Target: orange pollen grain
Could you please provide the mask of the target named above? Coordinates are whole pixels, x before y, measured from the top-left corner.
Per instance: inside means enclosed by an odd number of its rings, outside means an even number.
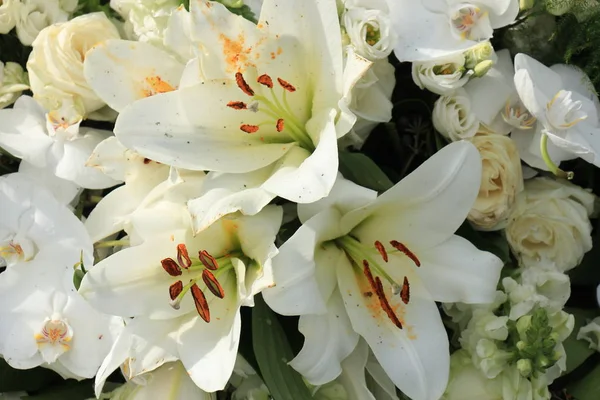
[[[296,90],[296,89],[293,85],[286,81],[280,78],[277,78],[278,83],[286,90],[289,92],[295,92]]]
[[[241,101],[232,101],[228,103],[227,102],[227,107],[234,108],[232,109],[240,110],[247,109],[247,104]]]
[[[390,241],[390,243],[393,247],[404,254],[414,262],[417,267],[420,267],[421,265],[420,261],[415,254],[408,249],[405,245],[395,240]]]
[[[282,132],[284,128],[284,119],[278,119],[276,123],[276,128],[277,132]]]
[[[273,88],[273,83],[272,79],[269,75],[265,74],[263,74],[257,78],[257,82],[269,88]]]
[[[236,72],[235,76],[236,82],[238,86],[243,92],[249,96],[254,96],[254,92],[252,89],[245,80],[241,72]]]
[[[143,91],[146,97],[157,94],[170,92],[175,90],[175,88],[167,82],[163,80],[160,76],[150,76],[145,78],[145,82],[150,86],[150,90],[145,90]]]
[[[257,132],[259,130],[259,126],[255,125],[243,124],[240,126],[240,130],[249,134]]]
[[[388,256],[384,246],[383,245],[380,241],[375,241],[374,245],[380,254],[383,260],[387,263],[388,261]]]

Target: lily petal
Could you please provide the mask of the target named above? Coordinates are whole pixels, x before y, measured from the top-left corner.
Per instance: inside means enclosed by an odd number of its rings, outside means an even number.
[[[497,285],[503,265],[502,261],[493,254],[479,250],[467,240],[455,235],[447,241],[424,253],[420,258],[422,265],[418,269],[418,273],[427,289],[435,301],[446,302],[461,302],[471,304],[490,303],[494,301]]]

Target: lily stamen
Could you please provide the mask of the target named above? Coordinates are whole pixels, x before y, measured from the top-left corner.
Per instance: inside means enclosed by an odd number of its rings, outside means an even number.
[[[404,254],[413,261],[416,266],[420,268],[421,264],[420,261],[415,254],[411,251],[403,244],[395,240],[390,241],[390,243],[393,247]]]

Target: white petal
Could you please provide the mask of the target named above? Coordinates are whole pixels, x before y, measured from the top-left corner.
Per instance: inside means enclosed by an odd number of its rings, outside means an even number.
[[[264,189],[288,200],[299,203],[310,203],[326,197],[329,193],[335,181],[338,169],[337,142],[334,121],[336,113],[333,109],[327,112],[323,111],[320,115],[314,117],[307,123],[307,130],[311,137],[317,137],[315,151],[296,168],[284,166],[276,171],[263,185]]]
[[[98,169],[86,166],[86,163],[96,146],[107,137],[111,134],[106,131],[94,131],[90,130],[86,131],[82,129],[81,133],[81,137],[64,143],[64,151],[55,168],[56,175],[60,178],[72,181],[79,186],[90,189],[104,189],[118,184],[119,182],[111,178]]]
[[[70,203],[82,192],[83,188],[70,181],[59,178],[54,174],[53,170],[47,167],[37,167],[30,163],[22,160],[19,166],[19,173],[25,175],[31,180],[36,182],[40,187],[44,187],[50,191],[58,201],[66,205]]]
[[[400,182],[380,196],[370,205],[345,215],[342,221],[342,229],[354,228],[353,233],[364,243],[373,243],[376,239],[386,244],[391,240],[399,240],[411,249],[422,249],[432,247],[448,239],[464,221],[478,194],[481,178],[481,159],[478,151],[470,142],[460,141],[446,146]]]
[[[89,233],[91,238],[94,243],[98,241],[122,230],[127,216],[134,211],[139,202],[136,202],[136,196],[131,193],[126,187],[121,187],[112,191],[102,198],[102,199],[94,208],[88,217],[85,222],[85,226]]]
[[[181,360],[193,381],[204,391],[213,392],[224,388],[232,374],[238,350],[241,325],[241,319],[239,310],[234,301],[226,299],[218,299],[210,304],[212,317],[211,322],[207,323],[196,315],[183,329],[179,337],[179,353]],[[235,290],[231,284],[230,288],[225,288],[226,293],[231,293]]]
[[[298,205],[298,216],[301,222],[305,222],[320,212],[330,207],[335,207],[343,214],[347,213],[357,208],[367,205],[377,198],[377,192],[373,190],[362,187],[346,179],[339,173],[336,180],[329,195],[323,199],[312,203]]]
[[[234,174],[211,172],[207,175],[202,188],[202,195],[198,198],[188,201],[188,207],[192,216],[194,229],[197,233],[203,230],[223,216],[240,211],[245,215],[255,215],[277,196],[261,188],[262,184],[267,180],[273,168],[269,166],[255,171],[242,174]]]
[[[319,315],[301,315],[299,322],[298,329],[305,337],[303,348],[289,364],[301,374],[313,385],[321,385],[332,381],[342,373],[342,362],[352,353],[358,342],[359,336],[353,329],[347,314],[340,294],[336,291],[329,299],[327,303],[327,314]]]
[[[252,124],[258,116],[248,110],[234,110],[227,107],[227,103],[241,99],[246,95],[236,86],[235,81],[208,81],[202,84],[142,99],[125,108],[117,120],[115,130],[116,137],[127,147],[153,160],[177,167],[195,170],[210,170],[235,173],[249,172],[267,166],[282,156],[294,145],[290,143],[269,143],[270,136],[266,134],[247,134],[240,130],[241,123]]]
[[[365,282],[364,274],[356,269],[338,268],[337,272],[339,288],[353,327],[368,343],[377,359],[398,388],[413,400],[438,400],[445,390],[449,373],[449,347],[448,338],[435,304],[416,275],[409,276],[411,287],[410,302],[405,306],[397,296],[391,296],[390,284],[384,283],[384,288],[391,306],[403,324],[403,330],[394,325],[382,309],[376,296],[371,292],[372,296],[367,296],[362,293],[371,287],[360,289],[358,281]]]
[[[86,80],[98,97],[114,110],[120,112],[128,105],[139,99],[155,94],[146,79],[159,79],[164,83],[165,89],[169,87],[176,89],[184,69],[184,65],[177,61],[168,53],[148,43],[122,40],[108,40],[96,46],[86,53],[84,65],[84,72]]]
[[[335,285],[335,280],[324,278],[318,279],[320,275],[328,276],[332,274],[333,268],[344,255],[341,251],[331,244],[318,251],[322,243],[340,236],[338,228],[340,213],[334,209],[327,209],[312,218],[300,227],[292,237],[281,246],[279,253],[273,260],[273,268],[275,287],[264,290],[263,296],[266,303],[276,312],[283,315],[324,314],[327,310],[326,303],[328,298]]]
[[[338,379],[348,393],[348,400],[374,400],[378,399],[369,391],[365,377],[365,368],[370,351],[366,342],[361,339],[354,350],[342,363],[342,373]]]
[[[428,291],[436,301],[445,302],[459,302],[473,304],[490,303],[494,301],[497,286],[503,264],[501,260],[493,254],[479,250],[467,240],[455,235],[445,242],[420,255],[421,267],[417,271]]]

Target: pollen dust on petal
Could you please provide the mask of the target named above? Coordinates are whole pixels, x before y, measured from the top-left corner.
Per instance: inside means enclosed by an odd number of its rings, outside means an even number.
[[[157,94],[171,92],[177,89],[157,75],[153,76],[149,76],[144,79],[144,81],[147,86],[148,87],[142,90],[142,97],[149,97]]]
[[[246,40],[244,34],[240,33],[237,38],[233,39],[223,34],[219,34],[219,40],[222,44],[222,50],[226,63],[226,72],[244,72],[249,67],[256,67],[252,60],[253,46],[247,46],[245,42]]]

